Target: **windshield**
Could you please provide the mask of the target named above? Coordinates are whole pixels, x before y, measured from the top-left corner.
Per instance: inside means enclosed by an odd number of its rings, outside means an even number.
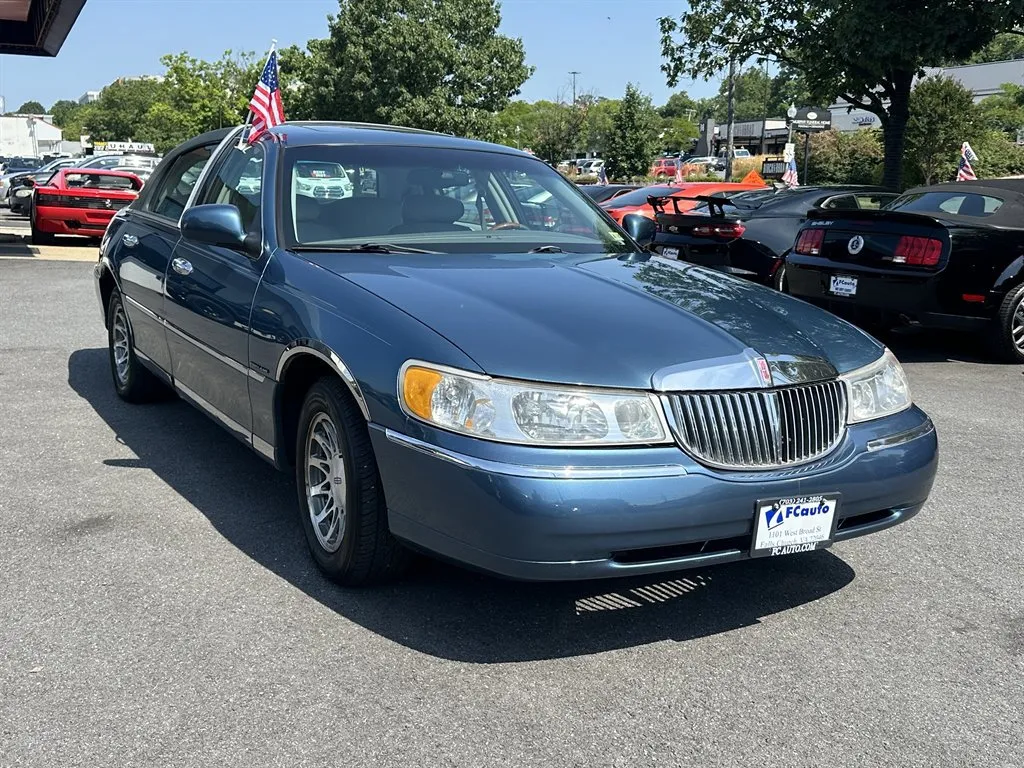
[[[111,174],[80,172],[66,173],[64,178],[66,186],[70,188],[96,189],[103,190],[137,190],[139,186],[136,180],[128,176],[119,176]]]
[[[282,194],[288,202],[285,239],[292,246],[350,247],[376,242],[449,253],[495,252],[524,253],[543,246],[567,252],[616,253],[633,250],[628,238],[602,215],[576,187],[544,163],[532,158],[495,152],[408,146],[310,146],[289,148],[285,154]],[[322,197],[308,195],[308,182],[323,173],[346,182],[343,194]]]
[[[631,206],[646,205],[648,201],[648,196],[668,196],[681,191],[682,187],[676,186],[651,186],[635,190],[615,198],[608,203],[607,207],[612,208]]]

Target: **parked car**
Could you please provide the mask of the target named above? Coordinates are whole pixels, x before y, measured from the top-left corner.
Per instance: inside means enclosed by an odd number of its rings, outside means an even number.
[[[674,178],[676,173],[678,160],[672,157],[663,157],[655,160],[649,171],[649,175],[655,177],[656,180],[661,180]]]
[[[639,185],[633,184],[607,184],[603,185],[595,184],[585,184],[579,186],[580,190],[589,197],[596,203],[601,203],[628,193],[634,190],[639,189]]]
[[[77,164],[77,168],[112,169],[116,167],[133,167],[153,169],[159,164],[161,158],[145,155],[113,154],[91,156],[81,159]]]
[[[696,196],[724,193],[733,193],[745,190],[765,189],[763,184],[746,184],[731,182],[685,182],[687,183],[642,188],[630,193],[603,203],[602,206],[620,225],[627,214],[634,213],[653,220],[656,212],[650,202],[650,198],[675,197],[682,198],[677,203],[679,211],[687,211],[700,203]]]
[[[665,198],[656,207],[657,230],[651,248],[667,258],[677,258],[785,290],[785,258],[795,242],[798,231],[812,210],[877,209],[898,196],[881,188],[862,186],[817,186],[793,188],[764,188],[733,193],[719,191],[688,211],[676,209],[680,198]]]
[[[48,172],[52,173],[62,168],[74,166],[79,160],[73,158],[57,158],[32,171],[17,171],[0,176],[0,203],[10,205],[12,201],[12,190],[18,187],[21,179],[31,175],[38,184],[42,173]]]
[[[30,210],[32,242],[36,244],[52,244],[55,235],[71,235],[101,238],[115,213],[135,200],[143,184],[137,175],[127,173],[92,169],[66,168],[58,171],[45,185],[34,187]]]
[[[39,171],[42,164],[31,158],[12,157],[7,159],[7,163],[3,166],[3,171],[0,175],[0,204],[7,205],[11,204],[9,198],[14,179]]]
[[[360,584],[396,577],[406,561],[405,544],[508,577],[545,580],[641,574],[816,549],[904,522],[923,508],[936,472],[937,440],[929,418],[913,404],[903,369],[881,344],[833,315],[777,292],[644,252],[551,167],[517,150],[438,134],[357,125],[296,122],[278,126],[245,150],[237,149],[237,130],[206,133],[170,152],[135,204],[115,215],[100,248],[95,284],[108,334],[112,384],[120,397],[136,403],[167,384],[274,465],[295,475],[298,514],[314,560],[328,576],[345,584]],[[380,193],[324,202],[296,194],[295,164],[308,160],[376,170]],[[547,190],[564,210],[555,229],[531,222],[505,180],[525,177]],[[460,224],[462,187],[486,188],[493,225]],[[260,194],[240,194],[238,179],[258,166]],[[633,215],[626,222],[638,237],[655,222]]]
[[[790,292],[852,318],[889,324],[901,321],[938,329],[958,329],[975,332],[1008,360],[1024,363],[1024,184],[1024,180],[991,180],[951,183],[911,189],[879,211],[848,210],[814,213],[800,232],[786,267]]]
[[[8,203],[12,214],[19,215],[24,215],[29,213],[32,197],[34,193],[34,187],[38,185],[44,185],[51,179],[55,172],[51,170],[45,170],[28,174],[21,174],[12,178],[12,184],[8,193]]]
[[[354,188],[344,168],[338,164],[311,161],[296,165],[296,193],[309,197],[339,199],[351,196]]]
[[[604,159],[593,159],[582,165],[579,172],[583,175],[598,175],[605,164]]]

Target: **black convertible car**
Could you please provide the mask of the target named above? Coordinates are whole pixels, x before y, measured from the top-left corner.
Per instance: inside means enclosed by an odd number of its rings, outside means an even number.
[[[988,180],[947,184],[910,189],[882,211],[823,211],[812,213],[786,262],[790,293],[856,319],[886,322],[901,320],[936,328],[974,330],[984,334],[1000,355],[1016,362],[1024,362],[1024,180]]]
[[[770,188],[699,198],[703,201],[692,210],[680,212],[674,205],[681,198],[664,198],[651,202],[656,211],[657,230],[652,249],[666,257],[692,262],[782,289],[786,288],[785,257],[793,245],[797,233],[811,211],[875,210],[897,196],[880,188],[861,186],[814,186],[793,189]]]

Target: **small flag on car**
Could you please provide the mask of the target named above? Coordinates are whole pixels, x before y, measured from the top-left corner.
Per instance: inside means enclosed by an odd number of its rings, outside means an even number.
[[[790,187],[799,187],[797,166],[796,165],[795,157],[790,157],[785,171],[781,179],[783,183]]]
[[[270,128],[283,123],[285,119],[282,99],[280,91],[278,63],[276,53],[276,42],[274,40],[266,63],[249,104],[249,121],[250,127],[247,140],[250,145]]]
[[[978,179],[971,164],[978,162],[978,157],[967,141],[962,143],[956,181],[970,181]]]

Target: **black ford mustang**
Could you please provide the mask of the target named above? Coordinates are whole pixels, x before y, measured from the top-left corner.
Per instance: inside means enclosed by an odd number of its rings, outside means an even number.
[[[811,214],[786,262],[789,292],[856,319],[884,322],[904,321],[936,328],[973,330],[983,334],[999,355],[1015,362],[1024,362],[1024,180],[988,180],[937,185],[909,190],[881,211],[822,211]]]
[[[691,262],[781,289],[786,287],[784,261],[810,211],[823,209],[827,211],[877,209],[897,196],[880,188],[861,186],[812,186],[793,189],[773,188],[744,191],[732,194],[716,194],[689,211],[678,212],[672,204],[680,198],[663,198],[655,205],[657,229],[651,249],[664,256]]]

